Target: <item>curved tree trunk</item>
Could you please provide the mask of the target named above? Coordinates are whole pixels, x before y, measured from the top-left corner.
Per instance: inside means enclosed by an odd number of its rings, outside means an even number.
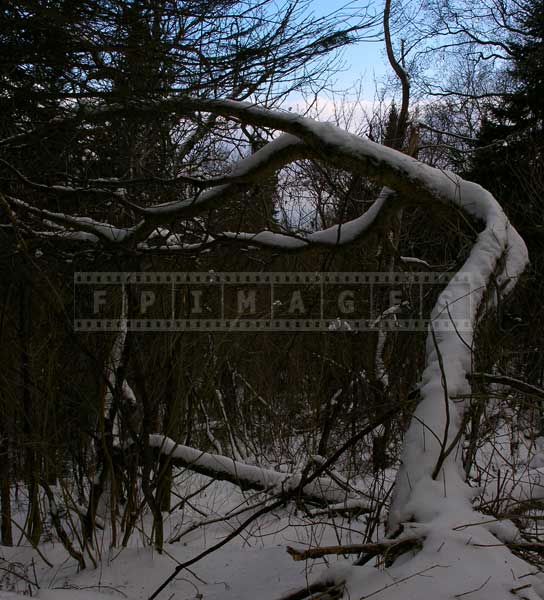
[[[141,114],[163,112],[186,115],[190,111],[206,112],[259,127],[267,127],[284,133],[249,157],[239,161],[229,175],[197,182],[203,191],[193,198],[139,208],[132,227],[107,225],[77,216],[69,217],[26,205],[18,199],[9,199],[12,209],[53,223],[73,233],[84,233],[84,242],[139,249],[142,253],[152,249],[146,241],[158,225],[167,227],[173,220],[192,217],[228,201],[234,192],[270,175],[294,160],[315,159],[366,177],[398,194],[382,193],[365,213],[352,221],[307,235],[277,234],[267,230],[259,233],[225,232],[189,246],[176,233],[170,236],[166,251],[200,250],[217,242],[267,247],[292,252],[319,246],[336,247],[361,239],[399,209],[400,199],[415,199],[429,207],[459,210],[482,227],[459,273],[466,276],[462,293],[455,278],[444,288],[431,314],[431,326],[426,345],[426,364],[420,388],[421,397],[404,440],[404,447],[389,522],[391,533],[403,528],[424,539],[422,549],[414,556],[407,556],[391,567],[388,574],[364,567],[354,569],[351,580],[373,595],[380,589],[387,590],[387,597],[449,598],[470,592],[474,598],[511,598],[516,578],[529,573],[530,567],[504,547],[501,541],[511,541],[516,531],[511,523],[487,524],[485,516],[473,510],[471,500],[477,492],[466,483],[459,446],[462,442],[465,407],[462,398],[471,392],[466,376],[471,372],[474,332],[496,290],[507,295],[528,262],[526,247],[495,199],[486,190],[455,175],[425,165],[397,151],[357,137],[326,123],[319,123],[292,113],[268,110],[242,102],[176,96],[152,102],[134,102],[129,109]],[[101,122],[126,108],[112,106],[79,110],[73,121]],[[446,314],[455,323],[463,323],[463,330],[435,326]],[[391,576],[403,584],[391,589]]]

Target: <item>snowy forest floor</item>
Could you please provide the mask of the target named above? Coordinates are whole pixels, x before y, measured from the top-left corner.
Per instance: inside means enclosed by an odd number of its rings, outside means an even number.
[[[399,557],[390,565],[379,558],[353,570],[354,556],[334,555],[307,561],[294,561],[287,551],[288,546],[300,549],[372,542],[383,539],[388,502],[397,469],[391,468],[377,476],[349,473],[339,465],[339,471],[349,478],[350,488],[361,491],[361,499],[366,498],[372,515],[347,516],[327,514],[327,510],[315,509],[313,514],[296,507],[294,502],[259,517],[231,541],[181,572],[158,597],[165,600],[213,599],[230,600],[279,600],[315,581],[347,581],[346,597],[385,599],[401,597],[424,599],[419,590],[427,590],[431,579],[439,586],[443,570],[454,566],[455,548],[436,548],[435,567],[420,572],[404,558],[413,557],[416,550]],[[171,513],[165,513],[164,531],[166,543],[163,554],[156,553],[151,544],[152,520],[149,512],[142,517],[126,548],[110,548],[111,534],[109,527],[97,530],[93,556],[97,564],[95,569],[86,554],[87,569],[80,570],[58,539],[52,524],[46,521],[39,550],[32,548],[21,535],[27,512],[25,487],[20,486],[12,502],[17,545],[0,547],[0,599],[5,600],[28,596],[49,600],[97,600],[107,598],[147,599],[178,565],[190,560],[226,537],[253,513],[262,508],[266,495],[261,492],[242,492],[237,486],[185,470],[175,470]],[[483,431],[471,476],[472,486],[482,493],[475,498],[475,507],[487,506],[492,530],[496,515],[513,512],[510,499],[539,472],[544,462],[544,439],[531,434],[530,423],[510,407],[511,397],[507,403],[490,401],[487,408],[488,431]],[[493,573],[486,561],[486,576],[479,581],[479,557],[492,549],[475,547],[473,569],[451,589],[451,597],[487,598],[492,586]],[[526,597],[518,591],[544,592],[544,583],[537,560],[534,567],[511,556],[507,567],[512,570],[512,597]],[[541,510],[537,507],[514,521],[523,528],[524,538],[540,543],[544,538]],[[62,491],[56,486],[60,516],[68,522]],[[508,529],[518,531],[512,522],[503,518],[494,524],[504,533]],[[499,552],[496,563],[497,579],[504,579],[504,563]],[[460,542],[470,544],[470,526],[460,533]],[[383,503],[384,508],[376,519],[374,507]],[[368,525],[372,518],[375,522],[371,532]]]
[[[0,598],[13,598],[20,594],[51,600],[93,600],[106,597],[145,599],[168,577],[177,564],[187,561],[228,534],[247,517],[246,513],[237,518],[203,526],[183,536],[179,542],[166,545],[164,553],[160,555],[154,551],[143,531],[151,531],[150,519],[140,523],[140,533],[133,535],[129,547],[109,549],[109,534],[98,531],[100,561],[97,569],[89,568],[78,572],[77,563],[69,557],[61,543],[53,540],[40,544],[40,551],[54,567],[50,568],[24,540],[20,546],[0,548]],[[286,551],[287,546],[302,547],[360,542],[365,524],[340,517],[323,521],[318,518],[310,519],[298,516],[293,505],[260,518],[238,537],[178,576],[162,594],[162,598],[181,598],[231,599],[278,598],[324,572],[331,565],[352,563],[349,559],[333,557],[309,562],[295,562]],[[175,511],[165,520],[165,538],[169,539],[203,517],[222,517],[239,509],[252,494],[244,494],[235,486],[226,482],[214,482],[191,500],[190,505]],[[208,478],[193,474],[179,485],[186,494],[203,485]],[[16,520],[25,521],[24,505],[20,502]]]

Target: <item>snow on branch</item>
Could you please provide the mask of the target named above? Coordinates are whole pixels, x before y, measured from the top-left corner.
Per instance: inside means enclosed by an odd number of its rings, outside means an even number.
[[[143,219],[131,229],[119,229],[111,225],[85,222],[83,217],[72,217],[71,223],[66,215],[48,215],[43,212],[42,216],[97,236],[102,239],[120,244],[144,241],[159,224],[171,222],[174,217],[184,218],[200,213],[227,200],[238,187],[273,172],[296,159],[307,158],[324,161],[336,167],[369,177],[381,185],[403,193],[406,197],[434,203],[439,202],[462,208],[469,215],[485,223],[498,232],[498,245],[504,248],[507,241],[505,237],[506,217],[492,196],[475,184],[471,184],[452,174],[427,166],[404,154],[349,133],[329,123],[321,123],[292,113],[265,109],[247,103],[230,100],[209,100],[180,96],[174,96],[163,100],[133,103],[130,108],[137,112],[147,113],[156,111],[185,114],[192,110],[206,112],[252,125],[271,128],[289,135],[280,136],[249,157],[240,161],[229,175],[220,179],[223,183],[201,192],[193,199],[142,208]],[[343,226],[337,226],[337,230],[314,234],[313,241],[329,244],[336,238],[336,243],[356,237],[350,229],[359,227],[362,223],[353,223],[342,232]],[[115,107],[78,111],[78,119],[91,121],[102,120],[111,115]],[[270,233],[263,232],[262,236],[254,242],[270,245]],[[367,219],[372,219],[372,210],[378,211],[379,203],[374,205]],[[510,233],[514,246],[519,246],[519,241]],[[517,268],[514,263],[510,271],[515,274]],[[286,242],[276,238],[281,247]],[[513,262],[523,262],[523,256]]]
[[[297,137],[290,135],[282,135],[264,146],[253,154],[237,162],[230,173],[222,177],[214,177],[207,179],[193,179],[192,182],[199,187],[213,188],[200,192],[195,198],[155,205],[142,210],[145,217],[151,218],[155,221],[166,222],[176,217],[189,217],[215,207],[221,203],[236,190],[235,185],[251,183],[271,175],[289,163],[304,158],[310,158],[313,154]]]
[[[61,239],[74,242],[99,243],[101,241],[120,244],[131,242],[146,233],[148,238],[137,244],[138,250],[157,252],[188,252],[193,253],[218,243],[234,243],[290,251],[298,251],[317,246],[326,247],[347,245],[359,239],[398,206],[400,200],[385,187],[378,197],[365,213],[350,221],[308,234],[275,233],[267,230],[255,233],[237,232],[223,232],[214,236],[209,235],[201,242],[185,243],[181,236],[150,224],[156,222],[155,215],[160,214],[159,222],[165,220],[167,215],[185,213],[185,209],[192,211],[194,206],[186,202],[160,206],[157,214],[154,209],[145,209],[148,219],[141,221],[136,227],[124,229],[83,217],[72,217],[62,214],[38,209],[11,197],[12,202],[34,214],[48,218],[43,222],[54,230],[33,232],[39,237],[47,239]],[[211,198],[215,202],[232,191],[231,186],[222,185],[209,191],[202,200],[201,208],[211,207]],[[71,227],[65,230],[61,224]],[[156,233],[160,228],[161,234]]]
[[[469,378],[467,379],[489,384],[496,384],[508,386],[525,394],[537,397],[544,400],[544,389],[516,378],[508,376],[478,372],[474,372],[467,377]]]
[[[386,218],[390,212],[398,207],[399,199],[391,190],[384,188],[380,194],[367,211],[360,216],[350,221],[308,234],[298,234],[278,233],[267,230],[255,233],[237,232],[225,232],[208,237],[201,243],[188,244],[183,242],[177,234],[166,235],[163,245],[149,245],[148,240],[156,239],[156,234],[152,233],[145,242],[140,243],[137,247],[141,250],[189,251],[193,252],[219,242],[229,242],[254,245],[258,247],[279,249],[286,251],[298,251],[317,246],[327,247],[347,245],[359,239],[371,230],[380,221]]]
[[[109,243],[120,243],[129,237],[130,229],[116,227],[110,224],[97,221],[88,217],[84,217],[72,216],[35,207],[19,199],[9,196],[5,196],[7,202],[14,208],[18,208],[31,214],[36,217],[41,218],[44,223],[51,222],[58,226],[62,226],[81,232],[96,236],[96,238]],[[88,238],[84,241],[92,241],[92,238]]]
[[[168,437],[154,433],[150,438],[150,446],[159,450],[161,454],[169,457],[174,465],[183,467],[216,479],[229,481],[245,490],[253,490],[264,491],[274,494],[287,494],[296,490],[301,485],[302,475],[297,473],[283,473],[272,470],[246,464],[220,455],[207,453],[194,448],[178,444]],[[329,478],[320,477],[313,480],[301,489],[301,495],[305,500],[320,504],[345,502],[347,496],[345,489]]]

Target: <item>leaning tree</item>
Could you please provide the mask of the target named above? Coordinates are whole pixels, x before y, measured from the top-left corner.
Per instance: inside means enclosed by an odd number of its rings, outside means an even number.
[[[270,141],[238,162],[225,174],[212,177],[182,172],[176,180],[185,184],[179,199],[164,203],[134,202],[120,180],[88,185],[83,188],[46,183],[34,184],[34,192],[56,194],[68,200],[86,194],[107,195],[123,209],[117,221],[99,221],[81,205],[77,212],[46,209],[35,194],[24,199],[13,193],[3,193],[2,202],[14,234],[22,240],[37,240],[73,248],[142,255],[159,252],[192,252],[222,244],[271,248],[289,253],[313,248],[344,246],[380,231],[389,217],[403,207],[405,214],[415,205],[428,207],[431,216],[460,211],[475,227],[474,243],[460,270],[470,275],[467,293],[460,296],[454,280],[443,288],[432,311],[426,347],[426,365],[419,390],[419,400],[406,433],[388,523],[388,536],[379,547],[385,554],[392,545],[403,550],[402,557],[397,557],[387,575],[369,566],[357,566],[338,574],[336,583],[346,585],[350,597],[386,591],[388,597],[419,597],[448,598],[470,592],[472,597],[510,597],[522,588],[524,597],[537,598],[529,578],[517,580],[531,571],[531,567],[511,551],[535,546],[521,539],[515,526],[508,520],[489,522],[488,517],[473,508],[473,500],[481,491],[467,484],[462,455],[474,354],[477,350],[475,331],[482,319],[512,290],[529,261],[525,245],[497,202],[488,191],[449,172],[431,168],[406,155],[351,134],[336,127],[294,114],[227,99],[209,100],[180,94],[152,100],[82,106],[33,130],[7,137],[0,142],[2,149],[20,148],[61,128],[75,131],[98,127],[129,112],[140,117],[165,115],[169,118],[200,119],[203,114],[215,115],[216,121],[263,129],[271,133]],[[217,231],[188,236],[186,224],[213,208],[225,206],[240,193],[292,163],[303,160],[316,161],[366,177],[382,187],[380,193],[367,211],[347,222],[313,233]],[[531,484],[511,491],[538,500],[540,471],[530,472]],[[160,436],[153,436],[151,443],[181,458],[186,450]],[[454,324],[466,320],[469,328],[433,328],[433,321],[446,314]]]

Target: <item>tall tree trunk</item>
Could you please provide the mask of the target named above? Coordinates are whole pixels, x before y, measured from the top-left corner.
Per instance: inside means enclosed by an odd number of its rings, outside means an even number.
[[[8,434],[9,429],[8,418],[8,404],[6,398],[2,396],[2,417],[0,420],[0,496],[1,514],[0,533],[2,545],[13,546],[12,524],[10,486],[11,476],[10,469],[11,465],[10,458],[10,440]],[[8,288],[0,319],[0,340],[4,339],[4,328],[6,311],[11,299],[12,284]]]
[[[172,467],[169,457],[161,456],[157,485],[157,501],[161,512],[169,512],[171,507]],[[170,363],[166,384],[165,405],[162,430],[168,436],[172,426],[172,410],[175,400],[176,395],[174,375],[174,366]]]
[[[10,477],[9,443],[7,434],[3,427],[3,420],[0,420],[0,448],[0,491],[1,513],[1,544],[7,546],[11,546],[13,542],[11,516]]]
[[[33,546],[37,546],[40,540],[42,529],[39,501],[39,464],[37,458],[35,433],[33,423],[33,403],[31,381],[30,346],[30,339],[32,328],[32,300],[30,284],[26,281],[20,284],[19,315],[19,331],[21,354],[22,404],[23,412],[23,429],[25,444],[24,470],[26,483],[28,488],[29,502],[26,523],[26,529],[28,537]]]

